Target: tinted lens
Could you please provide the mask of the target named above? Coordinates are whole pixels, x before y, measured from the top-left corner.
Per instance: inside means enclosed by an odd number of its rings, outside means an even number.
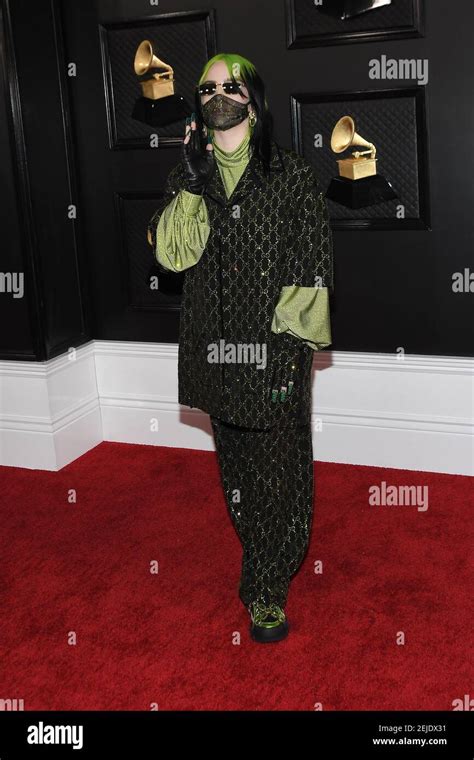
[[[215,93],[216,89],[216,83],[214,82],[208,82],[200,85],[199,86],[199,93],[202,95],[210,95]]]
[[[236,82],[224,82],[223,85],[223,89],[226,95],[227,94],[237,94],[241,93],[241,91],[238,83]]]

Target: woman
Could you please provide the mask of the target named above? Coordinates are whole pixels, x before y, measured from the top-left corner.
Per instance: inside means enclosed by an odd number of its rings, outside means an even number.
[[[178,361],[179,403],[203,410],[210,415],[225,498],[232,521],[244,546],[239,595],[251,615],[250,633],[257,642],[279,641],[288,635],[289,625],[284,611],[290,580],[300,565],[308,547],[313,507],[313,458],[311,428],[311,371],[313,352],[330,346],[329,291],[333,286],[332,243],[326,204],[311,165],[294,151],[282,148],[272,139],[272,122],[261,78],[251,62],[236,54],[219,54],[206,63],[196,90],[195,113],[187,121],[181,162],[169,173],[163,198],[148,225],[148,235],[159,270],[185,273],[181,311]]]

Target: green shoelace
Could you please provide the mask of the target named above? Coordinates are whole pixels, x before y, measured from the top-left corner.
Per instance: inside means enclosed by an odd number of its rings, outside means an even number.
[[[254,624],[260,627],[269,628],[276,627],[285,621],[286,617],[284,612],[280,606],[274,603],[269,604],[265,604],[261,602],[253,602],[250,606],[250,613]],[[269,620],[268,618],[274,618],[273,620]]]

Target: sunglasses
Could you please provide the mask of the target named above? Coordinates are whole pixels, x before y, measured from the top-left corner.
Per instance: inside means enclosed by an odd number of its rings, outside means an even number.
[[[212,95],[216,92],[218,83],[222,85],[223,90],[226,95],[235,94],[239,94],[245,97],[244,93],[242,92],[241,87],[245,87],[244,82],[235,80],[235,81],[230,80],[219,83],[214,81],[209,81],[197,86],[198,91],[200,95]]]

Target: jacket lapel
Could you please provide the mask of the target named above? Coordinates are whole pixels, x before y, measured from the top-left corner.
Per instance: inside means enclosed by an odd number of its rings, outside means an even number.
[[[240,202],[257,187],[264,188],[270,179],[265,174],[260,162],[255,155],[252,155],[231,196],[227,198],[224,185],[217,164],[214,173],[204,192],[204,196],[208,196],[222,206],[232,205]],[[270,163],[270,175],[275,172],[281,172],[285,171],[283,159],[277,144],[273,141]]]

